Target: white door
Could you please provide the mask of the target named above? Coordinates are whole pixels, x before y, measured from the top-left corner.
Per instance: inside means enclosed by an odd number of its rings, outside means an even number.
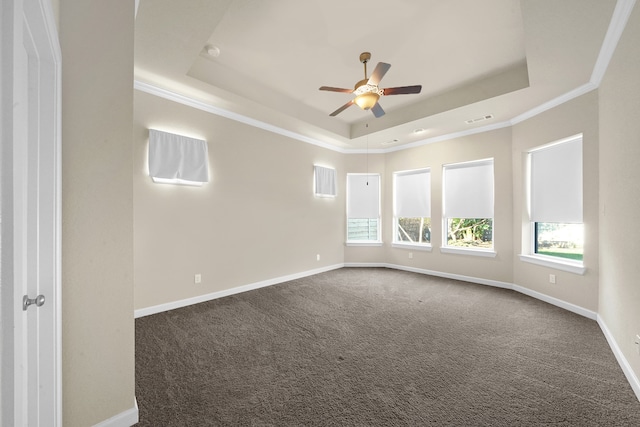
[[[2,425],[23,426],[61,426],[60,327],[60,200],[60,51],[50,0],[2,0],[2,81],[1,121],[2,129],[2,303]]]

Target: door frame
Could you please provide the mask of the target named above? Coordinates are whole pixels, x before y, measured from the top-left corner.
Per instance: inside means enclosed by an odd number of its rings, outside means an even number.
[[[46,94],[39,103],[38,113],[47,119],[38,127],[43,140],[53,145],[53,151],[43,159],[53,170],[53,211],[42,215],[53,220],[53,288],[47,302],[52,308],[50,321],[54,323],[54,355],[50,368],[54,371],[47,374],[54,384],[47,384],[52,395],[46,414],[54,413],[53,418],[42,419],[42,424],[62,426],[61,301],[61,63],[61,52],[52,4],[51,0],[3,0],[0,12],[0,134],[3,143],[0,152],[1,187],[0,191],[1,229],[1,239],[0,338],[2,342],[0,357],[1,367],[0,374],[1,384],[0,425],[27,425],[28,389],[24,366],[27,352],[25,335],[26,331],[26,316],[22,309],[23,284],[25,280],[26,253],[23,249],[21,232],[27,224],[16,204],[22,202],[27,173],[21,166],[24,153],[24,134],[28,121],[19,104],[25,101],[24,94],[15,88],[26,87],[28,81],[21,55],[23,31],[27,27],[45,61],[45,79],[40,79],[39,92]],[[35,215],[40,216],[41,212],[36,210]]]

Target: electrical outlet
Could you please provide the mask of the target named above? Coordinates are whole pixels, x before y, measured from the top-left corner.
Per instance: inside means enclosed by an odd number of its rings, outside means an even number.
[[[320,262],[320,254],[317,254],[317,258],[316,256],[318,262],[319,260]]]
[[[201,274],[195,274],[194,277],[194,283],[197,284],[201,283],[202,279],[202,278]]]
[[[409,259],[413,259],[413,253],[411,252],[409,252],[408,257]]]
[[[556,283],[556,275],[554,274],[549,274],[549,283],[554,284]]]
[[[640,355],[640,335],[636,335],[635,338],[635,344],[637,353]]]

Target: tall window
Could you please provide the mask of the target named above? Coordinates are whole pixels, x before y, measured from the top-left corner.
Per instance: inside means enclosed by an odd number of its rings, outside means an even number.
[[[443,238],[443,246],[450,248],[461,248],[481,250],[489,250],[493,248],[494,183],[494,162],[492,158],[478,161],[446,165],[443,168],[444,203],[443,226],[445,231]]]
[[[381,243],[380,216],[380,174],[347,174],[347,243],[356,243],[370,244]]]
[[[420,170],[398,172],[394,173],[394,233],[393,242],[397,244],[422,245],[426,246],[430,244],[431,227],[430,194],[430,170],[425,168]]]
[[[530,167],[531,220],[533,233],[533,245],[532,250],[534,254],[581,262],[583,258],[584,228],[583,223],[583,197],[582,136],[578,135],[534,150],[529,153]]]

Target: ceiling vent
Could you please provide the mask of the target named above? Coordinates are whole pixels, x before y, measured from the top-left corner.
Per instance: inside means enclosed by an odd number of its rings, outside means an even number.
[[[493,115],[491,114],[487,115],[485,115],[477,118],[471,119],[465,121],[466,124],[473,124],[493,118]]]

